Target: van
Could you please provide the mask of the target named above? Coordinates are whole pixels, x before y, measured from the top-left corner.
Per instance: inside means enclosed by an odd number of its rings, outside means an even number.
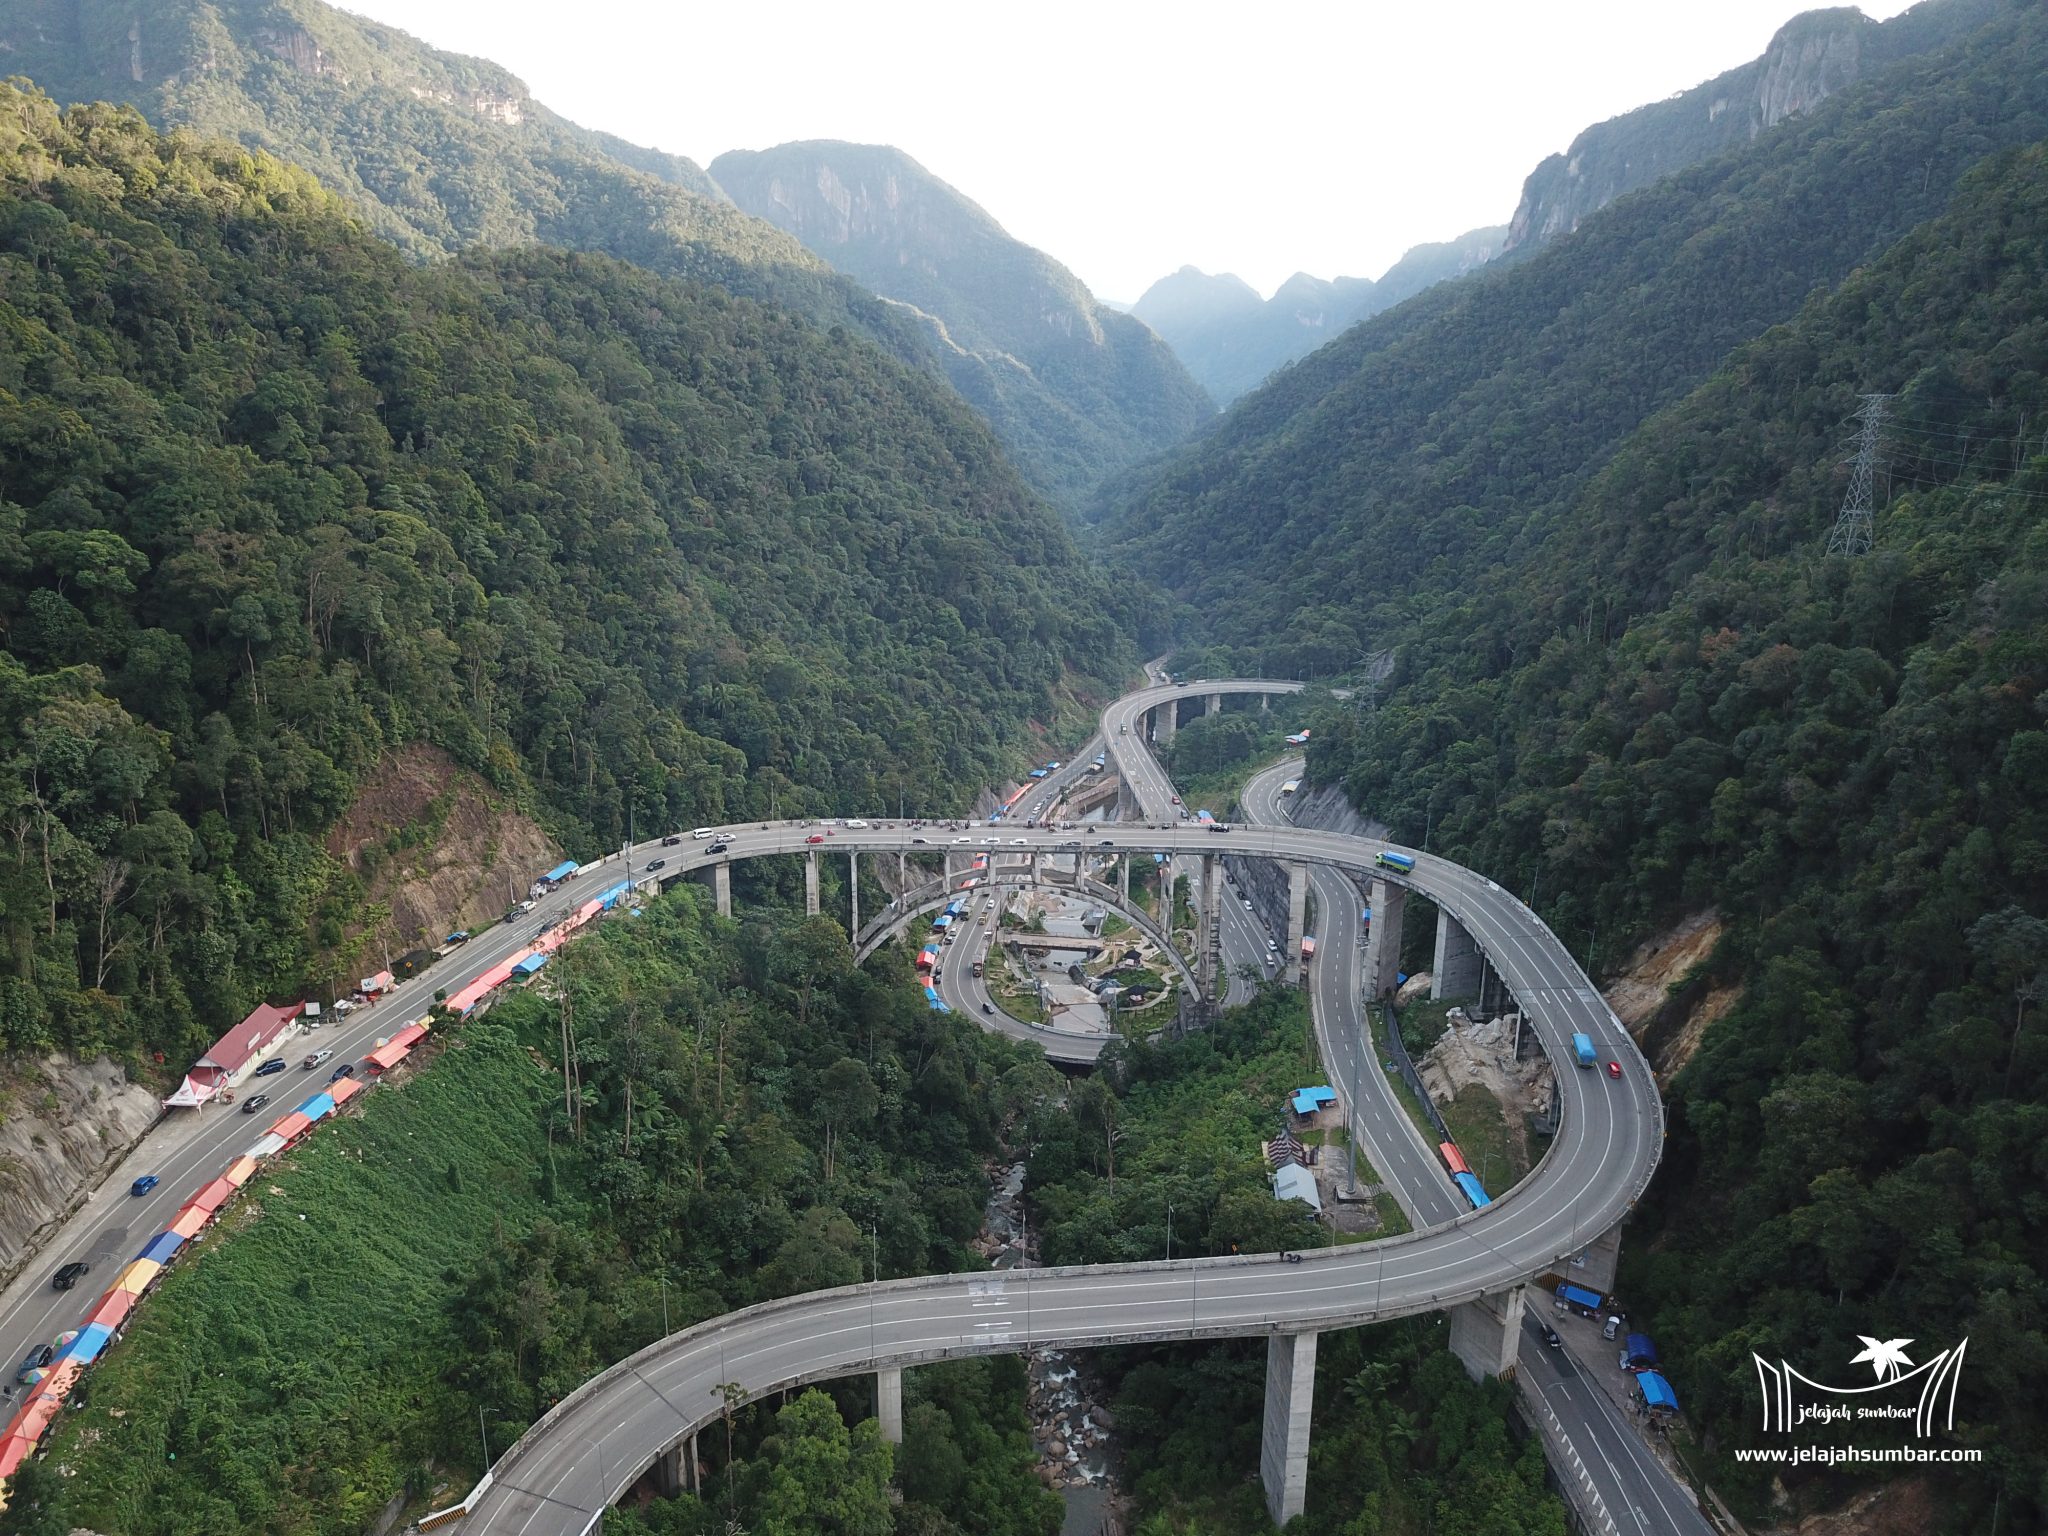
[[[322,1049],[310,1053],[303,1062],[303,1069],[308,1070],[313,1070],[331,1058],[335,1052],[331,1049]]]
[[[708,839],[714,836],[715,829],[710,827],[699,827],[692,830],[692,837],[699,840]]]

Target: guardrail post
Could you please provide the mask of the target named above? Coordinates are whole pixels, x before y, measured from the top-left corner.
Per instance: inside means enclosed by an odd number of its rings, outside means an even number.
[[[1269,1341],[1261,1456],[1261,1476],[1270,1517],[1278,1527],[1302,1513],[1304,1506],[1318,1335],[1314,1332],[1272,1335]]]
[[[883,1369],[876,1372],[877,1394],[877,1415],[883,1438],[892,1443],[900,1445],[903,1440],[902,1373],[901,1369]]]

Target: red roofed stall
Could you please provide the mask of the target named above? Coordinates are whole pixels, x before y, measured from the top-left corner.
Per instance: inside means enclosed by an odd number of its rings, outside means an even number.
[[[215,1097],[224,1088],[231,1085],[255,1060],[281,1039],[304,1008],[303,1001],[283,1007],[263,1006],[256,1009],[209,1047],[188,1072],[179,1089],[163,1101],[167,1107],[195,1107]]]

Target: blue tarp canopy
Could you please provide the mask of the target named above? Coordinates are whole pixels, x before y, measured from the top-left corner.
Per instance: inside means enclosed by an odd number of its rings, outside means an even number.
[[[532,975],[547,964],[549,957],[546,953],[536,952],[525,957],[514,966],[515,973],[526,975]]]
[[[574,874],[579,867],[574,860],[566,860],[546,873],[542,878],[546,880],[559,882]]]
[[[139,1259],[150,1260],[160,1264],[168,1263],[186,1240],[176,1232],[165,1231],[158,1234],[135,1256]]]
[[[1590,1310],[1598,1310],[1602,1300],[1601,1295],[1586,1288],[1567,1283],[1558,1285],[1556,1292],[1557,1296],[1568,1303]]]
[[[91,1324],[79,1330],[77,1336],[59,1354],[58,1359],[91,1362],[99,1356],[111,1338],[112,1329],[104,1324]]]
[[[599,894],[598,900],[603,908],[608,910],[614,907],[617,903],[631,888],[629,882],[621,882]]]
[[[1336,1097],[1334,1090],[1327,1085],[1297,1089],[1292,1096],[1292,1105],[1295,1112],[1304,1115],[1314,1114],[1320,1108],[1335,1101]]]
[[[317,1121],[335,1112],[336,1105],[331,1093],[322,1091],[297,1106],[297,1112],[307,1116],[310,1120]]]
[[[1645,1404],[1650,1409],[1677,1412],[1679,1407],[1675,1394],[1669,1383],[1657,1371],[1642,1371],[1635,1378]]]
[[[1626,1336],[1625,1343],[1626,1352],[1631,1365],[1655,1365],[1658,1361],[1658,1354],[1650,1337],[1640,1333],[1631,1333]]]

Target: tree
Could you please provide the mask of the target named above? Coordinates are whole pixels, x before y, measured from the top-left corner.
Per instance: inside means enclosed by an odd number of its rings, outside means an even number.
[[[763,1449],[772,1465],[757,1527],[762,1536],[890,1536],[893,1524],[889,1486],[894,1450],[881,1436],[878,1423],[868,1419],[849,1432],[835,1405],[826,1394],[811,1388],[776,1415],[776,1435]]]

